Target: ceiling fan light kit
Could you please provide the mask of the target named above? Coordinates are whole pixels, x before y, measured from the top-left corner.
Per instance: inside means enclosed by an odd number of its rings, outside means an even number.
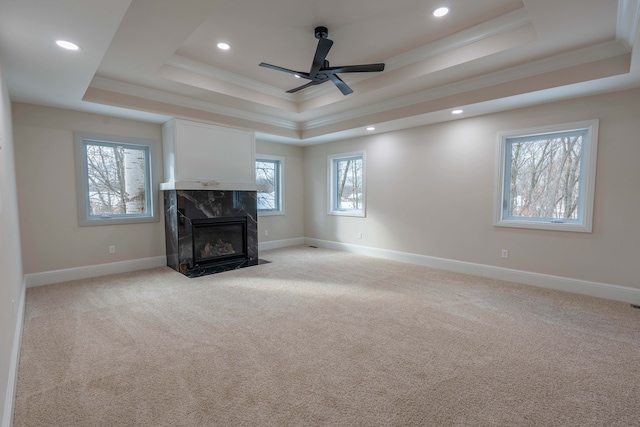
[[[287,93],[293,93],[314,85],[318,85],[331,80],[339,90],[345,95],[353,93],[353,90],[336,74],[341,73],[366,72],[379,72],[384,70],[385,64],[383,63],[354,65],[331,67],[326,57],[333,44],[332,40],[328,39],[328,28],[321,26],[315,28],[314,35],[319,40],[309,73],[292,70],[262,62],[259,66],[292,74],[297,77],[311,80],[307,83],[287,91]]]

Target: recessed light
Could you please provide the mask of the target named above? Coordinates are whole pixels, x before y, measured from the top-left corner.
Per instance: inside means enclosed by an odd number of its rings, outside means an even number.
[[[436,17],[442,17],[448,14],[449,12],[449,8],[447,7],[441,7],[435,10],[434,9],[433,15]]]
[[[71,50],[76,51],[80,49],[80,46],[72,42],[64,40],[57,40],[56,43],[59,47],[69,50]]]
[[[370,126],[365,129],[368,131],[374,131],[375,129],[375,127],[371,126]]]
[[[226,43],[222,42],[221,42],[217,44],[217,47],[222,50],[226,50],[230,49],[230,45]]]
[[[450,112],[453,114],[459,114],[463,113],[463,110],[461,109],[457,109]]]

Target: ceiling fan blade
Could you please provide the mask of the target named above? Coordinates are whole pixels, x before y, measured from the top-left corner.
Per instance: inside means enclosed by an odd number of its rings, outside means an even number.
[[[314,85],[320,84],[321,82],[322,81],[313,80],[308,83],[290,90],[286,91],[288,93],[294,93],[298,91]]]
[[[340,91],[345,95],[353,94],[353,90],[336,74],[341,73],[368,72],[379,72],[384,70],[386,64],[382,63],[351,65],[336,67],[331,67],[326,57],[333,44],[332,40],[328,39],[328,29],[323,26],[315,27],[314,33],[318,41],[317,46],[309,73],[303,73],[277,66],[265,63],[260,63],[259,66],[285,72],[311,81],[303,85],[287,91],[287,93],[293,93],[314,85],[317,85],[325,82],[330,79]]]
[[[311,70],[309,73],[310,78],[314,79],[324,63],[326,57],[333,44],[332,40],[325,38],[319,38],[317,48],[314,56],[312,65]]]
[[[329,74],[328,76],[343,94],[343,95],[347,95],[353,93],[353,90],[343,81],[337,75],[333,74]]]
[[[303,78],[310,78],[308,73],[296,71],[277,66],[261,62],[259,66],[279,71],[281,71],[295,75],[297,75]]]
[[[322,69],[322,72],[329,74],[341,73],[358,72],[379,72],[384,70],[385,64],[383,63],[379,63],[375,64],[366,64],[345,66],[333,67],[329,67]]]

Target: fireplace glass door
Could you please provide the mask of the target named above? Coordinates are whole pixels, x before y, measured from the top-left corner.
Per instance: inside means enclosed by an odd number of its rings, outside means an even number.
[[[247,221],[246,217],[231,218],[199,219],[192,220],[193,252],[194,265],[213,264],[247,258]]]

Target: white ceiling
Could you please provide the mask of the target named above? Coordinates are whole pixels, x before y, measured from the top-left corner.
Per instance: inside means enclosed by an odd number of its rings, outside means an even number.
[[[322,0],[180,0],[0,0],[0,66],[12,100],[159,122],[178,117],[255,130],[260,138],[304,145],[363,135],[368,124],[382,132],[591,94],[640,87],[639,30],[640,0]],[[289,74],[257,66],[261,61],[302,72],[309,71],[317,43],[313,33],[316,26],[326,26],[334,43],[327,57],[332,66],[385,62],[384,72],[339,75],[355,92],[345,97],[330,81],[293,94],[285,92],[306,82]],[[62,51],[53,42],[64,38],[82,46],[79,52]],[[438,20],[431,12],[443,5],[450,7],[450,14]],[[232,48],[226,52],[216,48],[217,41],[226,41]],[[465,109],[462,115],[451,116],[453,108]]]

